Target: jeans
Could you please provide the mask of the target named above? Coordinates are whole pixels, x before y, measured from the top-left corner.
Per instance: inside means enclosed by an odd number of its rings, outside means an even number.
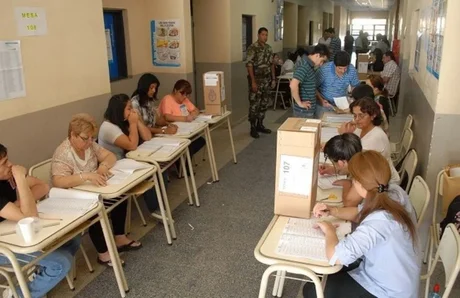
[[[156,193],[155,186],[147,191],[143,194],[143,198],[150,213],[152,213],[158,209],[159,207],[158,198]],[[165,186],[165,188],[167,188],[168,180],[168,176],[166,172],[163,172],[163,178]],[[160,191],[161,193],[161,188]]]
[[[76,252],[78,251],[81,240],[80,236],[77,236],[44,258],[36,264],[35,277],[27,284],[32,298],[36,298],[43,297],[61,281],[67,275],[71,268],[73,262],[73,258]],[[15,254],[16,257],[19,263],[28,263],[32,261],[41,254],[41,251],[26,255],[22,254]],[[3,265],[9,264],[8,258],[0,255],[0,264]],[[25,297],[18,286],[17,291],[20,297]]]
[[[294,108],[293,112],[293,116],[297,118],[303,118],[314,119],[315,117],[315,110],[312,109],[308,110],[304,109],[302,110]]]
[[[317,105],[315,115],[317,119],[322,119],[324,113],[327,112],[334,112],[334,111],[333,107],[324,107],[320,105]]]

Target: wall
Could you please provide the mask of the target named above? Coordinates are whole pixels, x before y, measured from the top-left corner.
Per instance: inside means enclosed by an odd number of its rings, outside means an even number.
[[[296,48],[298,44],[298,20],[303,18],[298,18],[298,5],[293,3],[285,2],[284,13],[284,27],[283,48]]]
[[[307,19],[302,17],[298,17],[297,32],[298,30],[297,41],[297,46],[307,46],[308,44],[309,23],[309,19],[308,21]],[[304,6],[298,5],[298,16],[302,16],[306,14],[308,9]]]
[[[367,19],[371,18],[376,19],[388,19],[389,12],[387,11],[351,11],[351,19]]]
[[[335,5],[334,8],[334,26],[336,33],[336,34],[342,41],[343,42],[346,35],[346,33],[348,25],[348,13],[347,9],[339,5]]]

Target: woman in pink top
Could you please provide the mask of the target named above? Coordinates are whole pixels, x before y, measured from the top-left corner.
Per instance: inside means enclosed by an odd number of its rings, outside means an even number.
[[[172,93],[164,97],[161,102],[159,108],[160,114],[164,116],[165,120],[169,122],[190,122],[194,121],[200,112],[189,99],[192,92],[192,85],[187,81],[182,79],[175,83]],[[202,148],[206,144],[204,139],[201,137],[191,143],[189,147],[190,153],[192,156]]]

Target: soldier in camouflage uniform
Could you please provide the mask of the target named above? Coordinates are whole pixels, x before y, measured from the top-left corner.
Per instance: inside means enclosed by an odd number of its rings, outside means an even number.
[[[266,43],[268,35],[268,31],[265,27],[258,30],[258,41],[248,47],[247,52],[247,62],[246,66],[248,70],[249,102],[249,112],[248,119],[251,125],[251,129],[250,133],[253,138],[259,138],[259,132],[268,134],[272,131],[264,127],[263,123],[269,100],[269,94],[270,88],[274,88],[275,84],[275,66],[273,60],[273,52],[271,46]]]

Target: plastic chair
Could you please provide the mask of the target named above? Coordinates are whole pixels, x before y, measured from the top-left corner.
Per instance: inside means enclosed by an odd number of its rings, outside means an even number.
[[[409,194],[409,198],[415,210],[417,219],[417,228],[419,228],[424,218],[430,199],[430,191],[426,183],[421,176],[416,176],[410,189]]]
[[[398,172],[400,177],[401,177],[401,181],[402,183],[407,176],[407,184],[405,188],[405,190],[407,193],[410,189],[418,162],[418,157],[416,152],[415,149],[411,149],[407,154],[403,161],[401,168]]]
[[[394,154],[393,152],[391,157],[394,165],[398,165],[410,149],[413,139],[413,131],[409,128],[407,128],[404,132],[403,137],[400,148]]]
[[[29,175],[37,178],[46,182],[51,185],[50,181],[51,175],[50,176],[51,170],[51,163],[52,159],[48,159],[44,161],[32,166],[29,170]],[[95,272],[91,264],[84,248],[82,244],[80,244],[80,249],[87,265],[88,269],[90,273]],[[76,278],[76,267],[74,263],[71,272],[71,277],[67,277],[67,280],[71,289],[74,290],[75,288],[72,281]],[[75,258],[74,261],[75,264]]]
[[[315,286],[316,292],[316,298],[324,298],[323,287],[322,289],[322,284],[318,276],[311,270],[306,267],[302,266],[295,266],[283,264],[276,264],[268,267],[265,271],[262,277],[259,293],[259,298],[265,298],[267,289],[268,280],[271,274],[276,271],[279,272],[287,272],[302,275],[307,277],[311,280],[307,280],[307,282],[313,282]]]
[[[396,153],[399,150],[403,140],[403,137],[405,130],[409,128],[410,130],[412,127],[413,121],[413,117],[410,113],[406,118],[406,120],[404,126],[402,130],[402,133],[399,141],[395,143],[391,142],[390,144],[392,153]]]
[[[451,223],[447,226],[439,243],[439,246],[433,261],[435,265],[430,268],[428,274],[421,276],[422,280],[426,279],[425,296],[423,297],[428,297],[428,294],[430,286],[430,280],[439,259],[442,262],[445,274],[445,290],[442,296],[444,298],[449,297],[450,293],[459,273],[460,269],[460,236],[457,229],[455,225]]]

